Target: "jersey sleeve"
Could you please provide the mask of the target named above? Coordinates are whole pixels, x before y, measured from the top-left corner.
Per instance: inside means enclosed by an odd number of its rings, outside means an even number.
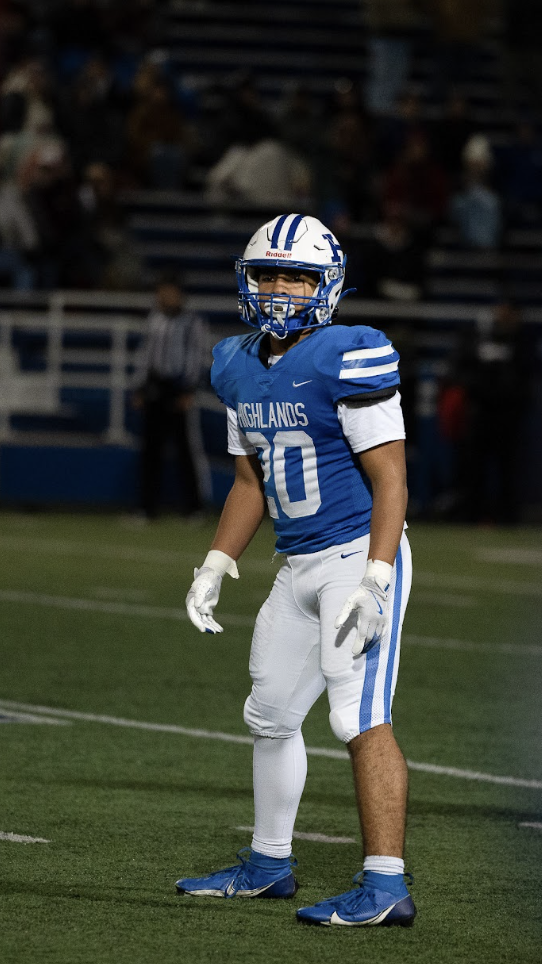
[[[339,402],[337,413],[344,434],[354,452],[359,453],[385,443],[405,439],[404,421],[400,401],[400,392],[395,392],[394,396],[383,401],[361,406],[355,403]]]
[[[228,406],[227,411],[227,434],[228,438],[227,447],[228,452],[233,455],[246,455],[253,454],[257,451],[248,441],[240,429],[238,423],[236,411]]]
[[[338,326],[329,330],[332,336],[327,343],[323,338],[316,359],[319,370],[325,377],[330,387],[334,404],[354,396],[361,402],[382,399],[392,396],[400,385],[398,353],[383,332],[366,326],[356,326],[350,327]]]
[[[212,349],[213,359],[210,375],[211,384],[218,398],[228,407],[235,410],[236,406],[235,390],[236,384],[235,374],[237,369],[240,340],[238,336],[233,336],[217,343]]]

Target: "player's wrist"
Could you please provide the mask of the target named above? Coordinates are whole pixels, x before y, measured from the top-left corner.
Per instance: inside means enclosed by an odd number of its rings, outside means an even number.
[[[380,587],[386,592],[391,582],[391,578],[393,566],[382,560],[375,560],[369,559],[367,565],[364,578],[375,580]]]
[[[220,550],[213,549],[208,552],[201,568],[210,568],[222,577],[227,573],[234,579],[238,579],[239,575],[235,559]]]

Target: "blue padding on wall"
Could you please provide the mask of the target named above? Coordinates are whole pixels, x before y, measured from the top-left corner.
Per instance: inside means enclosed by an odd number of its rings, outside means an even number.
[[[14,505],[57,506],[93,506],[134,508],[138,505],[139,491],[139,450],[117,446],[84,447],[54,446],[30,446],[6,444],[0,447],[0,502]],[[222,506],[233,481],[233,464],[231,470],[225,468],[212,468],[212,503],[218,507]],[[163,484],[164,506],[176,506],[178,479],[176,466],[172,459],[165,467]]]
[[[138,483],[138,455],[136,451],[114,446],[96,448],[51,446],[23,447],[5,445],[0,450],[0,497],[7,502],[46,504],[118,504],[127,505],[135,503]]]

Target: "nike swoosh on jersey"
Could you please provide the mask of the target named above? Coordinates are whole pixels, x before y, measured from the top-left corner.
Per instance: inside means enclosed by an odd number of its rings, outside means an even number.
[[[349,557],[355,554],[358,554],[362,552],[362,550],[352,551],[354,552],[345,553],[341,553],[341,558],[344,559]]]
[[[303,381],[299,383],[293,382],[293,387],[300,387],[309,383],[312,382],[312,379],[304,381]]]

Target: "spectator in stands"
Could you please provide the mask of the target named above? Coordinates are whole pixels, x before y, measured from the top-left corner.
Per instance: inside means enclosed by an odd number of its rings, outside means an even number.
[[[169,6],[169,0],[110,0],[101,4],[102,10],[101,14],[107,45],[115,55],[132,55],[138,59],[154,48],[164,34],[164,25],[163,10]]]
[[[481,62],[481,43],[489,14],[497,11],[497,0],[420,0],[433,26],[433,61],[435,70],[434,93],[437,101],[444,102],[451,87],[473,83],[475,66]]]
[[[33,259],[38,247],[39,241],[37,229],[16,179],[7,178],[0,181],[0,276],[8,280],[9,284],[17,290],[31,290],[35,285],[35,275]]]
[[[131,106],[136,106],[141,100],[145,100],[150,94],[155,84],[163,80],[163,76],[160,64],[156,59],[150,56],[145,56],[141,60],[134,75],[128,92],[131,99]]]
[[[367,38],[368,62],[367,79],[365,88],[367,109],[372,115],[379,116],[391,113],[395,108],[397,100],[406,87],[410,75],[414,38],[420,23],[419,1],[413,0],[364,0],[363,6],[368,33]]]
[[[414,137],[429,137],[429,126],[422,116],[421,103],[418,94],[410,90],[406,90],[397,100],[393,112],[377,121],[375,145],[377,162],[380,169],[385,169],[395,162],[404,149],[406,142]]]
[[[86,218],[78,196],[78,190],[66,147],[54,141],[30,152],[20,166],[19,176],[25,202],[36,229],[38,237],[38,247],[34,259],[37,286],[46,289],[57,287],[91,287],[93,275],[92,250],[86,226]]]
[[[67,151],[67,145],[59,131],[59,104],[53,76],[38,58],[25,56],[9,72],[0,89],[0,112],[4,121],[0,138],[0,169],[2,181],[6,187],[8,196],[3,199],[8,205],[11,217],[14,211],[14,204],[18,206],[25,203],[24,195],[26,184],[28,167],[39,152]],[[27,236],[22,246],[29,252],[27,224],[29,217],[25,217],[21,232]]]
[[[451,357],[441,393],[440,410],[441,431],[456,445],[456,493],[454,516],[463,522],[513,524],[520,519],[520,497],[517,484],[521,477],[519,451],[522,443],[531,394],[534,352],[520,313],[514,304],[505,299],[495,304],[489,319],[482,317],[474,333],[470,328],[460,336],[457,348]]]
[[[325,213],[326,223],[334,220],[334,210],[340,210],[354,222],[373,218],[376,208],[375,194],[376,190],[374,163],[374,140],[371,120],[367,115],[360,92],[350,80],[344,78],[337,82],[324,119],[324,152],[320,163],[317,167],[317,198],[320,209]]]
[[[287,94],[282,104],[277,123],[277,133],[281,141],[310,164],[315,154],[321,154],[322,150],[323,128],[322,120],[315,98],[306,86],[299,84]]]
[[[458,228],[462,242],[469,247],[491,249],[497,248],[501,241],[503,223],[501,199],[488,183],[493,163],[492,148],[486,135],[478,134],[472,136],[465,146],[463,153],[463,186],[452,195],[449,208],[451,220]]]
[[[125,153],[124,164],[139,186],[161,189],[181,189],[195,147],[193,131],[181,112],[166,81],[159,76],[142,84],[139,77],[138,98],[128,114],[125,126]]]
[[[116,82],[111,66],[103,56],[96,54],[87,60],[72,84],[67,85],[62,107],[62,129],[71,147],[72,158],[75,172],[79,178],[89,163],[101,162],[118,167],[121,161],[124,100]]]
[[[0,111],[5,122],[4,132],[34,134],[39,131],[59,132],[59,98],[53,74],[41,59],[33,56],[28,56],[15,64],[2,83],[0,90]]]
[[[11,116],[12,124],[6,123],[0,142],[0,277],[17,290],[31,290],[35,285],[35,274],[33,260],[39,250],[39,239],[37,227],[27,204],[24,192],[24,184],[20,176],[20,171],[26,157],[37,144],[53,146],[60,144],[59,140],[45,133],[22,130],[25,110],[24,98],[8,99],[3,106],[9,101],[9,108],[4,115],[5,121],[10,108],[17,108]],[[19,112],[19,123],[15,120]]]
[[[89,233],[94,257],[95,273],[93,286],[109,290],[132,290],[140,288],[144,283],[144,268],[142,262],[126,224],[125,212],[118,200],[114,170],[108,165],[102,162],[95,162],[87,166],[79,192],[80,199],[87,216]]]
[[[448,184],[445,172],[432,156],[428,137],[422,133],[410,133],[396,162],[385,172],[382,187],[382,206],[391,205],[402,210],[410,226],[424,245],[430,242],[433,230],[443,219],[447,210],[448,196]]]
[[[206,323],[201,316],[187,309],[183,286],[175,273],[167,272],[160,278],[156,288],[156,303],[148,317],[149,330],[143,346],[143,357],[136,379],[138,386],[133,396],[133,404],[143,415],[142,459],[141,466],[143,520],[153,520],[158,514],[162,473],[166,442],[172,440],[175,446],[180,470],[180,501],[183,516],[192,516],[201,513],[208,498],[207,466],[199,434],[195,394],[205,369],[210,365],[208,332]]]
[[[20,62],[28,48],[31,18],[30,12],[11,0],[5,0],[0,6],[0,80],[4,79],[16,63]]]
[[[372,237],[364,246],[362,257],[363,269],[363,282],[361,288],[364,296],[371,298],[381,298],[393,301],[416,301],[421,298],[423,287],[423,250],[399,205],[390,202],[384,206],[382,218],[374,225]]]
[[[429,129],[433,153],[436,159],[442,166],[447,174],[451,188],[455,190],[460,186],[463,164],[462,159],[464,147],[470,138],[475,132],[473,122],[469,115],[467,99],[454,88],[449,90],[442,114],[430,125]]]
[[[276,136],[275,124],[272,120],[269,112],[264,105],[253,75],[245,72],[241,72],[233,77],[222,94],[220,111],[216,121],[214,132],[214,162],[218,161],[230,147],[241,144],[250,146],[267,138]]]
[[[220,160],[207,172],[206,191],[209,202],[215,206],[227,208],[238,204],[259,209],[263,206],[278,208],[303,208],[311,192],[311,171],[306,162],[277,138],[267,137],[253,144],[239,144],[231,146]]]

